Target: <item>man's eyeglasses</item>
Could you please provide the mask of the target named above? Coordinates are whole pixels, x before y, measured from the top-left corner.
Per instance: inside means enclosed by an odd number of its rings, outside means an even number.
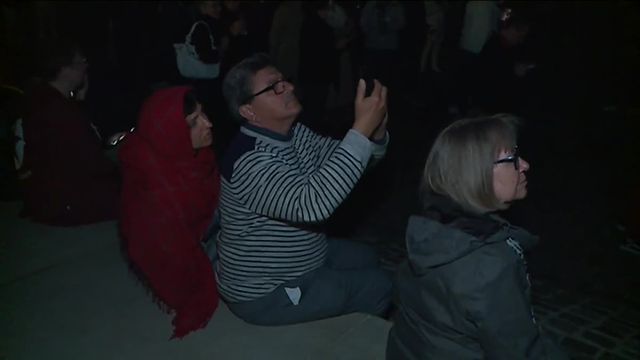
[[[290,82],[289,81],[288,79],[280,79],[269,86],[255,93],[248,97],[245,101],[245,103],[249,102],[251,99],[271,90],[273,91],[275,95],[279,95],[285,92],[286,88],[286,83]]]
[[[515,170],[519,170],[519,159],[518,148],[514,146],[513,154],[506,157],[502,159],[499,159],[494,162],[494,164],[509,163],[513,163],[514,165]]]

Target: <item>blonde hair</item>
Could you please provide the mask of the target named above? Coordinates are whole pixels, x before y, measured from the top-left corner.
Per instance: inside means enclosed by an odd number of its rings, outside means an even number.
[[[493,186],[493,164],[501,150],[511,149],[516,146],[517,132],[520,120],[514,116],[507,114],[497,114],[495,115],[463,119],[456,121],[445,128],[437,137],[431,149],[424,168],[422,184],[423,195],[427,195],[432,192],[447,196],[466,210],[475,213],[485,213],[501,209],[505,207],[496,197]]]

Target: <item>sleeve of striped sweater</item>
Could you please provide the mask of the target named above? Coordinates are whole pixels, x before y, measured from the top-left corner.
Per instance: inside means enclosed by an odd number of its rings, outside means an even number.
[[[319,135],[304,126],[305,125],[298,124],[302,132],[307,140],[305,141],[313,146],[323,163],[329,156],[331,156],[335,150],[342,142],[333,138]],[[368,163],[368,167],[372,167],[385,156],[388,143],[389,143],[389,135],[387,131],[383,139],[371,142],[372,146],[372,150],[369,162]]]
[[[236,165],[232,181],[240,191],[240,199],[248,208],[257,213],[268,217],[288,222],[301,223],[315,223],[327,220],[352,190],[364,171],[373,151],[378,155],[386,144],[378,145],[371,142],[366,137],[354,130],[350,130],[336,148],[329,143],[322,144],[324,139],[315,134],[308,138],[309,146],[315,147],[315,152],[308,156],[318,156],[324,159],[312,173],[301,173],[296,166],[289,165],[282,160],[267,153],[255,152],[241,159],[240,163]],[[300,159],[302,163],[314,159]]]

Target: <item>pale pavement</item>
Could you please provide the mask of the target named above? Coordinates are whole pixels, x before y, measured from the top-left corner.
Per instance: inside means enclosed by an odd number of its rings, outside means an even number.
[[[159,309],[130,272],[120,250],[115,221],[74,228],[57,228],[33,224],[18,217],[20,203],[0,203],[0,360],[45,359],[123,359],[254,359],[258,360],[279,359],[383,359],[390,322],[371,316],[357,314],[292,326],[266,327],[248,325],[237,318],[222,303],[207,327],[179,341],[167,341],[171,333],[170,317]]]

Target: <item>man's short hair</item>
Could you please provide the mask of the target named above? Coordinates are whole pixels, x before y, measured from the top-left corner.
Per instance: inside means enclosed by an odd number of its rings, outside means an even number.
[[[72,65],[76,54],[82,54],[82,51],[79,45],[74,41],[67,39],[59,39],[59,40],[48,42],[39,49],[38,56],[38,73],[44,80],[49,81],[55,80],[63,67]]]
[[[519,119],[511,115],[505,114],[496,115],[458,120],[446,127],[437,137],[428,156],[424,170],[422,184],[423,195],[428,196],[431,192],[446,196],[468,211],[481,214],[505,208],[505,204],[501,203],[497,198],[493,187],[493,172],[494,162],[501,151],[510,150],[516,146]]]
[[[224,79],[223,86],[223,94],[229,109],[233,117],[240,122],[244,122],[247,120],[242,117],[238,111],[241,105],[248,103],[253,93],[253,79],[257,72],[268,67],[275,67],[268,55],[264,53],[257,53],[246,58],[232,68],[227,74]]]

